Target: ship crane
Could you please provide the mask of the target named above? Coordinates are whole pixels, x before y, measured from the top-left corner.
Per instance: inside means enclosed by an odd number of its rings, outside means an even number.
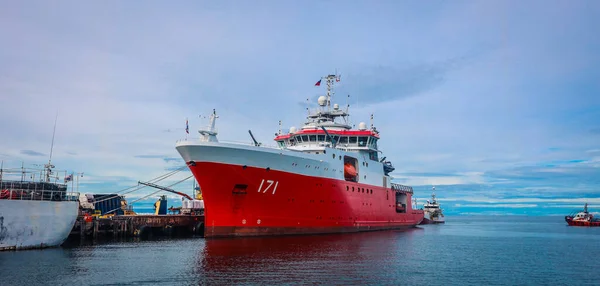
[[[251,131],[252,130],[248,130],[249,133],[252,139],[255,146],[260,146],[263,144],[259,142],[258,142],[253,135]]]
[[[157,185],[152,183],[146,182],[138,181],[138,184],[140,184],[148,186],[162,190],[177,194],[182,196],[188,199],[189,200],[193,200],[190,196],[184,193],[178,192],[170,188]]]

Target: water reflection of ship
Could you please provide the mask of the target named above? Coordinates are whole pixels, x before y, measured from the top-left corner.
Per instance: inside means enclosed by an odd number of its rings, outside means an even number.
[[[359,233],[343,235],[337,234],[290,236],[271,237],[273,236],[212,239],[205,240],[204,250],[198,254],[197,273],[208,284],[256,283],[256,277],[272,279],[265,284],[293,283],[299,281],[304,283],[345,284],[354,284],[358,282],[352,277],[370,277],[383,282],[383,277],[371,277],[375,275],[383,275],[378,269],[381,265],[393,261],[419,259],[417,248],[412,246],[415,236],[424,231],[418,227],[411,229],[369,233]],[[324,267],[324,265],[337,265],[345,267]],[[373,265],[373,261],[382,262]]]

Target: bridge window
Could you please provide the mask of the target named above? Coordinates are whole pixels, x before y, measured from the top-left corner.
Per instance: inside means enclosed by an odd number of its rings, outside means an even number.
[[[348,137],[342,136],[344,137],[340,137],[340,142],[338,143],[347,144],[348,142]]]
[[[357,142],[357,137],[351,136],[353,137],[349,137],[349,144],[356,144]]]
[[[318,135],[318,142],[324,142],[325,140],[325,135]]]
[[[370,136],[369,143],[369,148],[373,149],[377,149],[377,138],[371,137]]]
[[[308,136],[309,135],[303,135],[302,138],[303,143],[304,142],[308,142],[309,141]]]
[[[280,148],[281,146],[281,148],[285,147],[285,145],[284,141],[277,141]]]
[[[316,142],[317,140],[316,135],[309,135],[309,141],[312,142]]]
[[[370,151],[369,153],[369,157],[371,160],[378,161],[378,156],[377,151]]]
[[[360,136],[362,137],[358,137],[358,146],[361,147],[366,147],[367,145],[368,137],[364,137]]]

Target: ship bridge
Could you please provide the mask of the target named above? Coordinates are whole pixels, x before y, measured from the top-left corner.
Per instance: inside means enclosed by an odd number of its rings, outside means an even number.
[[[311,113],[310,109],[306,121],[299,131],[294,127],[290,127],[288,134],[283,134],[280,130],[274,139],[280,148],[292,150],[319,154],[324,152],[326,148],[332,148],[341,149],[346,151],[363,152],[368,153],[368,157],[372,160],[378,161],[378,151],[377,142],[379,139],[379,133],[371,122],[371,128],[367,130],[367,125],[363,122],[359,123],[358,128],[353,130],[348,121],[348,105],[345,110],[341,109],[338,104],[331,105],[331,97],[333,93],[333,83],[339,81],[339,76],[333,75],[329,75],[323,78],[327,84],[327,92],[326,96],[320,96],[317,101],[319,107]],[[371,115],[371,121],[373,120],[373,115]]]

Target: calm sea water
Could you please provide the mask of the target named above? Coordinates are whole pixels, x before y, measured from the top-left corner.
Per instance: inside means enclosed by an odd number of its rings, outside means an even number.
[[[352,234],[227,239],[208,239],[196,238],[127,242],[105,242],[92,245],[71,245],[53,249],[4,252],[0,252],[0,285],[197,285],[264,284],[393,285],[599,285],[600,228],[567,227],[562,217],[468,216],[447,217],[446,225],[429,225],[406,231],[389,231]]]

